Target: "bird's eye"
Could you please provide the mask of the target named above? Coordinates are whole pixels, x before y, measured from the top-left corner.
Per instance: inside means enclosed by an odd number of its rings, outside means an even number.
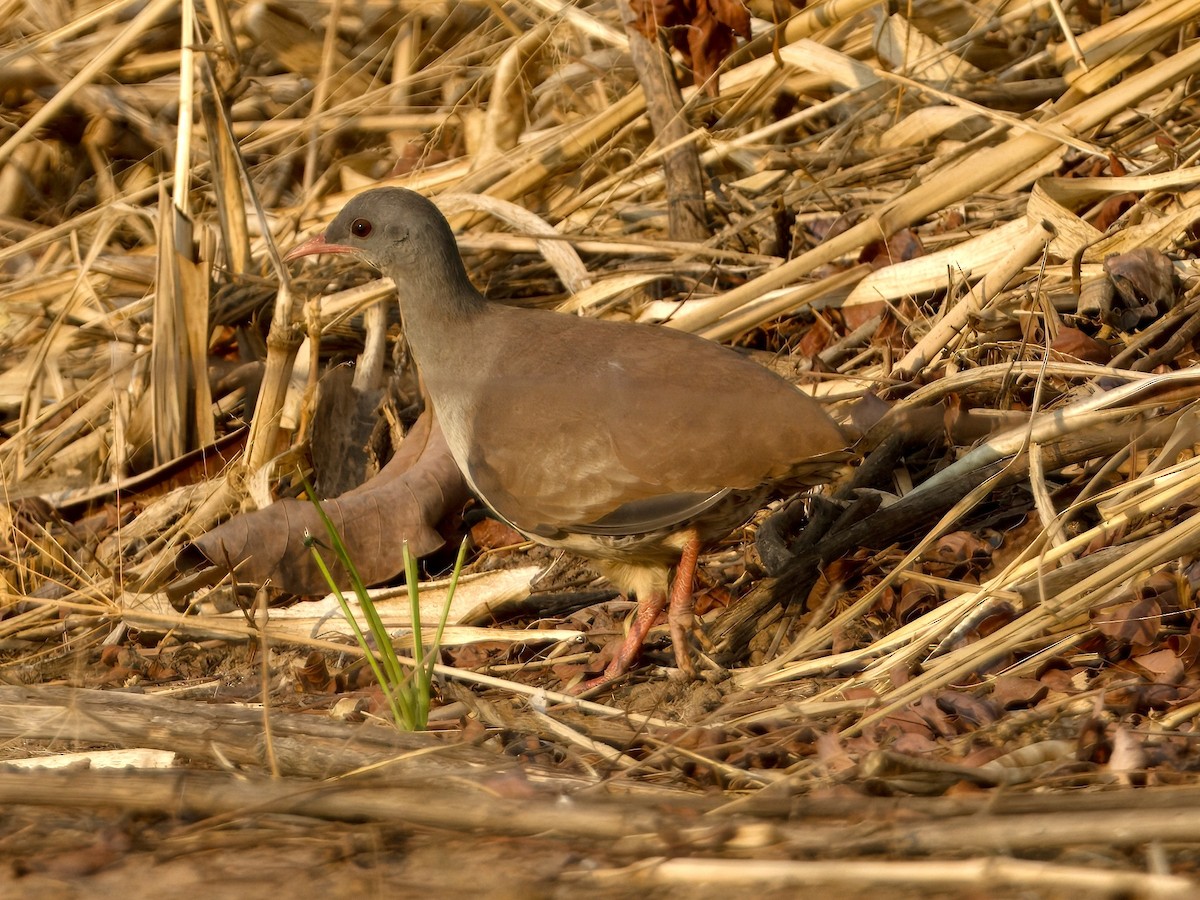
[[[355,236],[361,238],[366,238],[371,234],[373,226],[369,220],[361,218],[357,218],[351,223],[350,232]]]

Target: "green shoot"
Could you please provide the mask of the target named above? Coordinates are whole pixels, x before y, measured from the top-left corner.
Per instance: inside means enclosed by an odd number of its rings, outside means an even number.
[[[451,578],[449,589],[429,653],[425,651],[420,609],[416,560],[410,552],[406,541],[403,545],[403,560],[412,617],[414,667],[407,673],[399,661],[394,646],[356,567],[335,526],[320,504],[308,483],[304,481],[305,491],[317,510],[328,534],[332,551],[348,573],[355,596],[363,613],[371,640],[365,635],[320,551],[320,543],[311,535],[305,535],[305,543],[335,597],[374,675],[381,687],[393,720],[398,728],[411,731],[424,729],[427,725],[438,651],[466,553],[466,539],[462,543]]]

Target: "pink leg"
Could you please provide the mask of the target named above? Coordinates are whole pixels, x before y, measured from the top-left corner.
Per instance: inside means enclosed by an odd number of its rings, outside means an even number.
[[[640,654],[643,643],[666,603],[667,599],[664,594],[656,593],[639,599],[635,618],[626,637],[602,675],[583,683],[577,687],[577,691],[589,690],[614,680],[628,672]]]
[[[693,531],[687,540],[671,587],[668,620],[677,665],[688,678],[696,678],[696,672],[689,650],[689,638],[693,623],[693,603],[692,592],[699,551],[699,540]]]
[[[697,535],[692,531],[687,537],[671,588],[668,618],[677,665],[690,678],[695,678],[696,671],[689,652],[689,636],[693,621],[692,602],[692,590],[700,543]],[[602,675],[578,686],[576,690],[582,692],[615,680],[629,671],[638,658],[647,635],[667,602],[667,596],[656,592],[638,600],[638,606],[634,621],[627,636]]]

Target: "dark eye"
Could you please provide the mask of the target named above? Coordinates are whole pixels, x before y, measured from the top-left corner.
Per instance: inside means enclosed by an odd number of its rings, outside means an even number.
[[[373,227],[370,221],[362,218],[358,218],[351,223],[350,232],[355,236],[361,238],[366,238],[371,234]]]

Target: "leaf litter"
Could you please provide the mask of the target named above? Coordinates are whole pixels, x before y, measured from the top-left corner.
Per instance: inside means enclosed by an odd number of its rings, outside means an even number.
[[[1191,895],[1196,880],[1194,724],[1200,709],[1196,488],[1197,175],[1195,2],[910,4],[897,12],[872,2],[634,2],[624,22],[617,4],[537,0],[520,4],[121,4],[0,11],[5,119],[0,137],[0,428],[3,715],[11,758],[95,745],[180,751],[197,798],[189,811],[302,842],[294,822],[244,811],[256,796],[286,812],[267,774],[297,788],[324,774],[328,790],[410,790],[436,808],[427,771],[378,763],[411,753],[444,754],[441,821],[357,800],[353,854],[443,827],[447,858],[485,860],[479,841],[515,841],[536,865],[512,877],[550,891],[669,887],[835,885],[844,897],[872,891]],[[621,631],[629,608],[575,562],[484,529],[451,470],[416,452],[419,391],[386,284],[333,260],[288,273],[277,255],[329,219],[351,194],[381,183],[409,186],[445,204],[476,283],[494,300],[683,328],[736,346],[813,392],[862,438],[858,473],[803,504],[777,503],[703,560],[700,681],[673,678],[662,626],[635,677],[586,702],[559,694]],[[305,633],[284,620],[323,588],[304,569],[301,473],[353,488],[329,501],[376,583],[396,576],[401,537],[421,545],[429,578],[449,565],[441,544],[472,528],[483,599],[444,654],[435,735],[348,754],[376,724],[379,696],[329,617]],[[209,853],[214,833],[110,818],[157,791],[154,773],[127,773],[124,787],[82,770],[4,788],[29,853],[11,877],[105,879],[136,856],[137,838]],[[646,107],[662,100],[629,47],[661,40],[676,53],[678,137],[664,142]],[[253,753],[189,738],[188,715],[261,704]],[[690,152],[703,173],[705,239],[677,238],[672,160]],[[30,811],[67,803],[101,832],[71,843]],[[123,734],[88,724],[127,695],[142,699]],[[247,769],[241,797],[222,794],[230,766]],[[341,822],[348,813],[329,805],[296,813]],[[539,565],[527,590],[500,576]],[[313,761],[289,755],[296,728]]]

